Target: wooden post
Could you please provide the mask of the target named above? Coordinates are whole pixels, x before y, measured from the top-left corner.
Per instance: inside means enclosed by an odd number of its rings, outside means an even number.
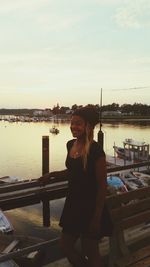
[[[49,173],[49,136],[42,136],[42,175],[43,175],[47,173]]]
[[[101,90],[100,99],[99,114],[99,124],[100,128],[98,134],[98,142],[100,145],[101,150],[103,150],[104,144],[104,135],[101,129],[102,129],[102,87]]]
[[[45,175],[43,174],[49,173],[49,136],[43,136],[42,139],[42,175]],[[46,198],[45,198],[42,200],[43,204],[43,226],[48,227],[50,226],[50,203],[48,199]]]
[[[43,201],[42,199],[43,207],[43,226],[48,227],[50,226],[50,202],[48,198],[44,197]]]
[[[103,150],[104,144],[104,135],[102,131],[100,130],[99,129],[98,136],[98,142],[100,145],[101,150]]]

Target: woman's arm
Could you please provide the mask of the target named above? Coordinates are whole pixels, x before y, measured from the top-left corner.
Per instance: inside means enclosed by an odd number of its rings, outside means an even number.
[[[106,163],[106,159],[105,157],[101,157],[96,163],[96,171],[97,189],[96,205],[95,210],[95,217],[97,217],[98,221],[101,217],[102,211],[103,209],[106,196],[107,192],[107,172]]]
[[[66,179],[68,175],[68,171],[66,168],[65,170],[57,171],[52,172],[48,173],[45,174],[38,179],[42,184],[46,184],[46,183],[50,182],[50,180],[54,179],[58,181],[60,178],[62,182],[62,180],[68,180]]]
[[[97,191],[96,200],[96,204],[95,209],[93,215],[93,216],[90,227],[91,232],[95,233],[99,230],[100,226],[100,222],[103,209],[106,196],[107,190],[107,176],[106,159],[104,155],[103,157],[99,158],[96,162],[96,167],[95,165],[96,171]]]

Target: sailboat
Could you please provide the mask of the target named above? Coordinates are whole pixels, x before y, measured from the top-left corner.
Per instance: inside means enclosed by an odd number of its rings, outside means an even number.
[[[55,127],[57,126],[54,125],[51,129],[50,127],[50,131],[49,129],[50,133],[58,134],[59,133],[59,129]]]

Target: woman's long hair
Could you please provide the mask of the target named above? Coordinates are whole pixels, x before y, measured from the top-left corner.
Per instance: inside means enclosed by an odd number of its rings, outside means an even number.
[[[87,161],[90,148],[91,145],[93,141],[94,134],[94,130],[92,126],[88,123],[86,125],[85,136],[85,140],[84,144],[82,157],[83,159],[83,164],[85,171],[87,166]]]

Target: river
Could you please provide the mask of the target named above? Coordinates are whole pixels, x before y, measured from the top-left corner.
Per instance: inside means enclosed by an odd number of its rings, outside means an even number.
[[[60,132],[59,134],[55,135],[50,133],[49,130],[53,124],[52,122],[14,122],[14,123],[2,120],[0,123],[0,146],[1,150],[0,169],[0,177],[8,175],[18,177],[22,180],[40,177],[42,172],[42,136],[49,136],[50,148],[50,170],[61,170],[65,168],[66,146],[67,141],[72,138],[68,122],[56,124]],[[63,207],[64,199],[51,202],[51,228],[42,227],[42,205],[40,204],[28,207],[7,211],[6,213],[15,228],[15,233],[36,236],[46,239],[58,236],[60,229],[58,225],[59,218]],[[131,124],[115,123],[103,123],[102,130],[104,134],[104,149],[107,155],[114,155],[113,147],[114,143],[122,147],[122,143],[125,138],[132,138],[139,141],[144,141],[150,144],[150,124],[144,122],[142,123]],[[95,140],[97,140],[97,135],[99,130],[98,125],[95,129]]]

